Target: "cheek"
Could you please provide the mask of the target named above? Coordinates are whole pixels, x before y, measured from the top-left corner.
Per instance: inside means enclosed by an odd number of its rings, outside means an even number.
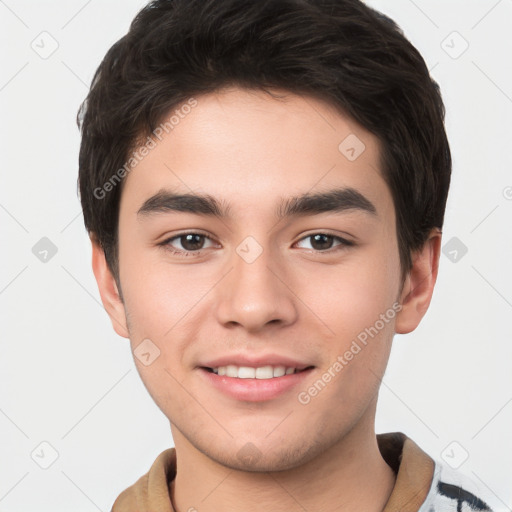
[[[193,265],[178,266],[169,264],[151,254],[133,251],[124,261],[124,277],[126,285],[123,289],[125,296],[125,307],[130,319],[130,343],[135,356],[137,348],[142,341],[148,339],[155,344],[159,352],[159,357],[147,368],[135,357],[140,376],[149,392],[160,407],[165,407],[169,396],[180,396],[179,386],[173,378],[180,382],[185,378],[191,361],[186,358],[193,340],[201,339],[207,312],[203,311],[208,293],[215,281],[211,271],[199,273],[198,266],[194,272]],[[203,323],[197,318],[201,314]],[[178,407],[177,401],[173,407]]]
[[[393,316],[393,305],[397,296],[399,273],[398,262],[393,252],[386,254],[369,249],[365,254],[351,259],[344,264],[313,268],[308,278],[306,271],[301,279],[297,280],[299,297],[315,314],[314,318],[325,326],[327,337],[349,342],[366,328],[372,326],[391,309],[389,317]]]
[[[122,285],[126,308],[129,312],[133,329],[138,335],[147,336],[151,335],[160,338],[165,337],[180,318],[184,317],[197,301],[202,291],[191,281],[185,265],[181,267],[166,263],[163,253],[152,248],[137,247],[135,243],[125,242],[123,256],[120,260],[120,270]]]
[[[161,269],[158,265],[144,264],[140,258],[137,263],[132,262],[135,268],[131,278],[127,280],[125,299],[125,308],[131,320],[130,341],[135,363],[141,379],[152,398],[165,415],[179,416],[182,409],[186,409],[188,395],[183,393],[180,384],[187,375],[183,359],[188,341],[197,337],[197,323],[190,322],[190,313],[198,299],[199,291],[194,291],[193,287],[187,287],[179,273],[170,271],[169,267]],[[153,352],[159,355],[148,365],[144,364],[144,358],[138,358],[136,354],[143,351],[137,347],[143,347],[150,339],[149,352],[153,358]],[[126,268],[130,266],[128,260]]]

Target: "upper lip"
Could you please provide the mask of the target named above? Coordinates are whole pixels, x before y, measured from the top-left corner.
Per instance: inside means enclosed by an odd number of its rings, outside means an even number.
[[[313,365],[296,360],[288,357],[275,354],[269,354],[258,356],[253,356],[242,354],[233,354],[216,358],[199,364],[200,367],[212,368],[216,368],[230,365],[250,367],[256,368],[270,365],[271,366],[283,366],[287,368],[297,368],[298,370],[302,370]]]

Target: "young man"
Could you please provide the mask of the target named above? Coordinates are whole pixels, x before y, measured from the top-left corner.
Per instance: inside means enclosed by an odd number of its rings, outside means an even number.
[[[82,133],[79,182],[85,222],[93,245],[93,267],[103,303],[118,334],[130,339],[138,371],[151,396],[169,420],[175,447],[164,451],[144,476],[122,493],[113,505],[113,512],[223,511],[383,511],[491,510],[470,482],[446,470],[403,433],[375,434],[374,423],[379,386],[385,371],[394,334],[414,331],[429,306],[437,275],[443,221],[452,163],[444,126],[444,104],[421,56],[391,20],[356,0],[159,0],[140,11],[127,34],[110,49],[99,68],[80,114]]]

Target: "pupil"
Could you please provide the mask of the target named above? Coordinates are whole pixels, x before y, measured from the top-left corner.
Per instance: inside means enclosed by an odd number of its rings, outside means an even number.
[[[323,234],[317,234],[317,235],[312,236],[313,240],[312,246],[316,249],[327,249],[331,247],[328,247],[322,246],[322,243],[330,242],[332,242],[332,236]],[[332,244],[328,243],[327,245],[331,245]],[[316,245],[320,245],[319,247]]]
[[[184,244],[182,240],[182,243],[183,247],[188,250],[196,250],[200,248],[201,247],[197,247],[197,245],[201,246],[201,240],[202,242],[203,235],[197,234],[188,234],[181,238],[186,240]]]

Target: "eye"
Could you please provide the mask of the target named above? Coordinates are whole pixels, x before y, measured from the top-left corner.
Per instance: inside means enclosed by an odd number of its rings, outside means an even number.
[[[167,239],[160,244],[175,254],[182,254],[186,256],[190,254],[198,255],[202,250],[214,245],[211,239],[205,234],[194,232],[180,234],[171,238]],[[204,245],[205,241],[209,241],[211,245],[206,247]]]
[[[333,244],[334,240],[340,242],[334,246],[335,250],[337,250],[336,247],[342,249],[347,246],[352,246],[356,244],[343,238],[333,235],[326,233],[314,233],[303,238],[297,243],[300,243],[306,240],[311,239],[310,247],[305,248],[310,248],[317,252],[324,252],[329,250],[333,248]]]

